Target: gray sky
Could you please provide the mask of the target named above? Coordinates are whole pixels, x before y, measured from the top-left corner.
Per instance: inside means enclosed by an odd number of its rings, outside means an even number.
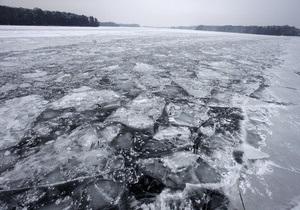
[[[38,7],[45,10],[65,11],[80,14],[96,16],[100,22],[112,21],[119,23],[137,23],[144,26],[178,26],[183,25],[187,26],[192,25],[224,25],[228,24],[235,25],[290,25],[300,28],[300,0],[0,0],[0,5],[5,5],[9,6],[31,8]]]

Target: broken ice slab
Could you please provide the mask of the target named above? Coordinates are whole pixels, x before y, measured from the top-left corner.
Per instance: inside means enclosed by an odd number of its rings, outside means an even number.
[[[210,189],[206,189],[200,186],[187,184],[187,185],[184,191],[185,195],[189,198],[192,204],[191,210],[192,209],[211,209],[220,210],[230,209],[232,208],[228,208],[229,201],[224,192],[222,189],[214,189],[216,190]],[[237,208],[233,208],[231,209],[235,209]]]
[[[129,133],[126,133],[118,135],[118,137],[113,139],[111,143],[111,146],[116,149],[129,149],[133,147],[133,138],[132,134],[128,132]]]
[[[207,137],[209,137],[215,134],[216,125],[213,123],[211,125],[203,126],[200,127],[199,130],[201,133],[202,134]]]
[[[251,81],[243,80],[242,83],[235,83],[231,84],[231,87],[230,87],[232,91],[238,93],[242,94],[246,96],[249,96],[259,88],[260,84],[259,82],[255,81]]]
[[[16,154],[12,153],[8,150],[1,150],[0,153],[0,173],[2,173],[2,172],[12,168],[17,162],[18,160],[18,158]]]
[[[135,80],[135,82],[139,88],[146,91],[150,89],[151,90],[161,90],[163,86],[161,85],[169,85],[171,84],[171,80],[168,78],[161,77],[160,75],[152,75],[144,74],[146,75],[142,75]]]
[[[169,120],[171,124],[182,126],[199,127],[202,123],[208,119],[207,113],[208,109],[208,107],[192,103],[171,103],[167,105],[167,112],[169,116]]]
[[[29,73],[23,74],[23,77],[31,79],[34,79],[42,81],[46,79],[43,79],[47,76],[47,72],[43,71],[36,70],[35,73]]]
[[[198,67],[197,76],[199,78],[201,78],[201,80],[206,79],[204,80],[209,80],[222,78],[224,77],[224,73],[221,71],[214,69],[213,69],[208,66],[201,65]]]
[[[63,73],[59,74],[57,79],[54,81],[60,83],[64,82],[68,82],[69,79],[70,81],[71,75],[72,74],[61,74]]]
[[[144,175],[140,177],[138,182],[133,184],[129,185],[129,189],[130,191],[134,196],[137,200],[144,199],[155,198],[156,195],[162,192],[162,191],[165,187],[165,186],[162,182],[152,176]]]
[[[200,80],[196,80],[183,78],[178,79],[174,80],[174,82],[184,89],[188,94],[194,97],[199,98],[203,98],[207,96],[210,92],[211,91],[211,87],[204,83]]]
[[[138,161],[139,170],[144,174],[154,177],[160,181],[165,185],[170,188],[175,189],[183,189],[187,183],[193,184],[208,183],[215,183],[220,182],[222,177],[216,170],[203,160],[198,155],[187,152],[178,152],[169,156],[163,157],[161,160],[157,159],[147,159]]]
[[[102,106],[106,107],[107,106],[116,108],[120,106],[120,101],[121,99],[120,95],[113,91],[109,90],[94,90],[88,87],[84,86],[80,88],[72,90],[71,92],[62,98],[56,101],[51,104],[51,108],[56,109],[63,109],[72,107],[76,108],[77,111],[81,111],[92,110],[100,106],[102,107]]]
[[[203,160],[200,158],[198,158],[197,161],[198,165],[194,168],[194,172],[196,176],[200,182],[201,183],[217,183],[221,181],[222,177],[216,170]]]
[[[135,67],[133,69],[134,72],[136,72],[144,74],[155,74],[160,72],[164,72],[165,71],[154,66],[144,63],[136,63]]]
[[[172,154],[176,150],[181,150],[184,148],[192,148],[193,143],[191,140],[191,133],[188,127],[163,127],[158,129],[160,130],[153,136],[153,139],[148,140],[140,149],[143,154],[141,155],[144,157],[159,157],[168,155]]]
[[[56,209],[103,209],[106,207],[122,206],[124,199],[124,187],[121,183],[116,183],[101,176],[96,176],[92,177],[86,177],[53,184],[50,184],[25,188],[19,188],[4,190],[0,190],[0,201],[2,206],[6,209],[18,209],[22,207],[22,209],[29,209],[36,208],[45,210]]]
[[[148,96],[140,95],[131,102],[124,107],[118,109],[111,115],[107,119],[108,122],[119,122],[124,124],[131,128],[138,129],[149,129],[153,128],[155,122],[161,115],[165,105],[164,99],[158,97],[152,96]]]
[[[73,207],[73,201],[71,197],[69,196],[60,196],[59,198],[51,200],[53,201],[46,204],[42,204],[41,208],[40,206],[39,209],[40,210],[46,210],[61,209],[65,210],[72,209]]]
[[[151,89],[152,90],[159,89],[163,86],[161,85],[171,84],[171,80],[169,78],[163,77],[159,74],[161,74],[165,72],[165,70],[157,68],[157,67],[147,64],[143,63],[137,63],[135,67],[133,68],[132,73],[133,74],[134,74],[136,79],[134,80],[138,88],[146,91],[147,90]]]
[[[127,79],[121,79],[114,81],[114,83],[113,84],[115,89],[120,90],[127,91],[131,91],[131,90],[136,88],[136,86],[135,82],[128,78],[129,79],[125,78]]]
[[[231,107],[237,103],[239,94],[237,94],[232,92],[218,91],[212,95],[209,99],[207,103],[207,106],[227,107]]]
[[[114,128],[115,125],[98,130],[94,127],[90,125],[77,128],[69,135],[63,135],[57,138],[55,142],[51,142],[45,145],[37,152],[19,161],[10,171],[6,171],[1,174],[0,185],[4,188],[28,187],[29,186],[55,183],[80,177],[97,175],[112,171],[116,169],[122,168],[123,163],[122,158],[114,154],[114,150],[107,145],[118,133],[118,128]]]
[[[189,95],[183,88],[175,84],[171,83],[172,84],[165,84],[164,87],[161,87],[161,90],[160,90],[154,94],[161,95],[163,97],[168,98],[166,99],[172,100],[177,99],[175,98],[181,99]]]
[[[18,85],[12,84],[7,84],[0,87],[0,93],[3,93],[8,92],[12,90],[14,90],[18,88]]]
[[[119,183],[114,182],[110,180],[108,180],[98,179],[88,184],[83,188],[79,187],[79,188],[74,190],[73,194],[75,199],[77,196],[74,207],[76,209],[102,209],[111,208],[115,207],[122,202],[122,195],[124,191],[124,187]]]
[[[1,138],[0,145],[0,149],[2,149],[16,145],[23,137],[27,129],[28,129],[35,119],[45,108],[48,102],[41,97],[37,95],[31,95],[23,97],[17,98],[6,101],[0,108],[0,134]]]
[[[162,158],[161,161],[162,161],[164,166],[168,167],[171,171],[171,172],[176,173],[182,171],[182,170],[191,166],[195,166],[199,157],[199,155],[187,152],[177,152],[170,156]]]
[[[253,160],[269,158],[270,156],[267,154],[249,145],[244,143],[242,146],[243,150],[243,151],[245,155],[249,160]]]
[[[186,127],[176,127],[170,126],[172,127],[160,128],[160,129],[153,137],[154,139],[159,140],[168,140],[172,143],[176,144],[177,145],[183,145],[191,143],[191,139],[190,141],[191,135],[191,131]]]
[[[148,157],[146,158],[153,157],[159,157],[167,155],[172,154],[174,149],[176,148],[176,145],[171,142],[167,141],[164,140],[164,141],[152,139],[151,139],[145,143],[139,150],[140,150],[142,154],[140,155],[143,157]]]

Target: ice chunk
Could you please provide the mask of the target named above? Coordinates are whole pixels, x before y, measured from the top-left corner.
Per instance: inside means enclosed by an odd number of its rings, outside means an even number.
[[[185,126],[198,127],[206,120],[208,119],[207,113],[208,109],[207,107],[200,105],[191,103],[185,104],[177,104],[171,103],[167,105],[167,110],[169,117],[169,121],[174,124],[177,125]]]
[[[19,84],[19,88],[28,88],[32,86],[30,83],[24,83],[20,85]]]
[[[194,170],[195,174],[200,182],[203,183],[215,183],[220,182],[222,177],[221,176],[216,170],[203,160],[200,157],[197,161],[198,165],[196,166]]]
[[[18,86],[16,85],[11,84],[7,84],[0,87],[0,93],[4,93],[9,91],[17,89]]]
[[[93,89],[87,86],[81,86],[80,88],[74,89],[70,92],[76,93],[80,93],[83,92],[92,91]]]
[[[213,95],[210,99],[210,101],[206,104],[209,106],[227,107],[231,107],[234,102],[233,101],[235,98],[235,94],[230,92],[219,91],[214,94]]]
[[[62,151],[69,147],[70,147],[73,152],[76,151],[86,151],[91,150],[94,148],[107,146],[109,142],[111,142],[118,134],[120,130],[120,128],[118,125],[114,125],[108,126],[98,131],[95,127],[91,125],[86,125],[88,126],[83,126],[76,129],[69,135],[67,139],[63,140],[63,138],[61,138],[54,143],[56,150]],[[82,157],[78,157],[79,159]]]
[[[42,111],[46,106],[48,102],[41,97],[37,95],[28,96],[17,98],[6,101],[0,109],[0,134],[1,138],[0,145],[0,149],[3,149],[12,146],[16,144],[20,141],[31,124]]]
[[[160,117],[162,112],[164,108],[165,103],[164,99],[155,96],[149,97],[141,95],[135,99],[130,103],[127,106],[120,108],[114,113],[108,117],[107,121],[111,121],[120,122],[125,124],[130,127],[137,129],[148,129],[153,127],[155,121]]]
[[[117,128],[113,128],[114,124],[109,128],[105,128],[99,131],[91,125],[76,128],[70,135],[63,135],[57,138],[54,143],[45,145],[37,152],[19,161],[12,169],[1,174],[2,178],[0,181],[0,185],[7,188],[25,187],[29,185],[41,185],[55,183],[72,179],[84,176],[93,176],[110,172],[122,168],[122,159],[114,154],[114,150],[110,148],[107,142],[111,141],[117,134],[108,134],[108,130],[118,130]],[[10,166],[5,163],[4,167]]]
[[[173,143],[168,141],[164,141],[152,139],[151,139],[148,141],[143,145],[142,146],[141,150],[143,154],[142,156],[151,157],[160,157],[169,154],[173,153],[173,149],[177,148],[175,147],[177,146]]]
[[[111,146],[117,149],[125,149],[132,148],[133,146],[133,138],[131,133],[124,133],[126,134],[121,134],[111,142]]]
[[[251,160],[262,159],[268,158],[271,157],[267,154],[247,144],[244,144],[243,146],[243,150],[246,157]]]
[[[125,79],[121,80],[122,79],[115,81],[114,84],[115,88],[118,89],[125,91],[129,91],[135,88],[136,86],[134,81],[127,79],[129,80],[123,80]]]
[[[0,151],[0,172],[2,172],[13,167],[13,166],[18,160],[18,158],[16,154],[9,152],[11,151],[5,150],[7,151],[4,150]]]
[[[158,194],[165,188],[165,186],[162,182],[155,178],[151,176],[147,175],[144,175],[140,177],[138,182],[133,184],[129,186],[130,192],[133,193],[134,197],[139,200],[139,199],[155,197]]]
[[[63,75],[59,75],[59,77],[54,81],[61,83],[61,82],[65,82],[67,80],[71,78],[71,74],[61,74]]]
[[[165,157],[161,159],[164,165],[164,166],[168,167],[171,171],[171,172],[176,173],[181,171],[184,169],[188,168],[188,167],[196,165],[197,161],[197,160],[199,157],[199,155],[194,154],[186,152],[178,152],[168,157]]]
[[[141,171],[145,174],[149,175],[156,178],[169,188],[177,189],[181,188],[183,189],[187,183],[197,184],[202,183],[215,182],[215,180],[219,180],[220,175],[217,174],[212,167],[210,167],[207,163],[203,164],[199,164],[199,155],[193,154],[186,152],[178,152],[170,156],[162,158],[161,160],[155,159],[151,159],[139,161]]]
[[[211,87],[207,86],[200,81],[194,80],[193,79],[189,79],[181,78],[182,79],[178,79],[174,80],[174,82],[183,88],[188,94],[197,98],[203,98],[209,94],[211,89]]]
[[[47,72],[43,71],[36,70],[36,72],[34,73],[30,73],[24,74],[22,75],[26,78],[39,80],[43,80],[44,77],[47,76]]]
[[[78,196],[80,199],[78,206],[76,209],[105,209],[113,206],[116,202],[123,190],[122,185],[119,184],[109,180],[103,180],[99,179],[93,182],[92,182],[85,186],[83,190],[78,189],[77,192]]]
[[[144,63],[137,63],[133,70],[137,72],[149,74],[152,74],[156,72],[160,72],[164,70],[161,70],[151,65]]]
[[[87,87],[81,87],[81,88],[73,90],[67,95],[57,101],[53,102],[50,106],[54,109],[62,109],[72,107],[76,108],[77,111],[92,110],[98,107],[98,105],[106,104],[117,104],[119,107],[120,95],[113,91],[109,90],[92,90],[91,88]]]
[[[90,128],[84,130],[82,134],[77,140],[79,145],[81,145],[84,150],[89,150],[95,145],[98,143],[98,139],[99,139],[97,132],[94,128],[90,127]]]
[[[164,96],[165,97],[170,99],[179,98],[183,98],[187,96],[188,94],[184,89],[175,84],[169,84],[171,85],[166,84],[163,88],[163,89],[159,91],[159,94]]]
[[[208,136],[208,137],[213,135],[215,132],[215,124],[212,126],[201,126],[200,128],[200,132],[206,136]]]
[[[190,130],[186,127],[168,127],[164,129],[162,129],[153,136],[153,138],[159,140],[163,140],[167,139],[168,140],[175,141],[186,142],[190,140],[190,136],[191,134]]]
[[[158,131],[152,138],[161,142],[157,144],[164,143],[174,145],[174,147],[178,147],[183,146],[190,145],[192,144],[191,137],[191,131],[186,127],[174,127],[170,126],[172,127],[163,128]]]
[[[121,130],[121,125],[117,124],[111,124],[113,125],[109,125],[102,129],[99,130],[101,131],[98,131],[100,134],[101,139],[103,139],[102,142],[104,142],[108,143],[112,142],[114,138],[116,138],[119,134]]]
[[[217,71],[217,70],[201,66],[199,66],[198,69],[200,71],[197,71],[197,77],[203,79],[201,80],[206,79],[220,78],[224,77],[223,73],[221,71]]]

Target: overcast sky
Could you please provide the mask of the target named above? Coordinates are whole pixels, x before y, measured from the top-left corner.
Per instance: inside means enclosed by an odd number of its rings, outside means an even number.
[[[96,16],[100,22],[112,21],[119,23],[137,23],[144,26],[178,26],[182,25],[186,26],[193,25],[224,25],[228,24],[233,25],[290,25],[300,28],[300,0],[0,0],[0,5],[5,5],[9,6],[31,8],[38,7],[45,10],[65,11],[80,14]]]

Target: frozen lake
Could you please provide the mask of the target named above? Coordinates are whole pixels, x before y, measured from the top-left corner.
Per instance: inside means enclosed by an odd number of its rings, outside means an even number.
[[[0,26],[0,209],[26,208],[33,209],[242,209],[296,209],[300,207],[300,41],[299,37],[280,37],[180,30],[141,28],[92,28]]]

